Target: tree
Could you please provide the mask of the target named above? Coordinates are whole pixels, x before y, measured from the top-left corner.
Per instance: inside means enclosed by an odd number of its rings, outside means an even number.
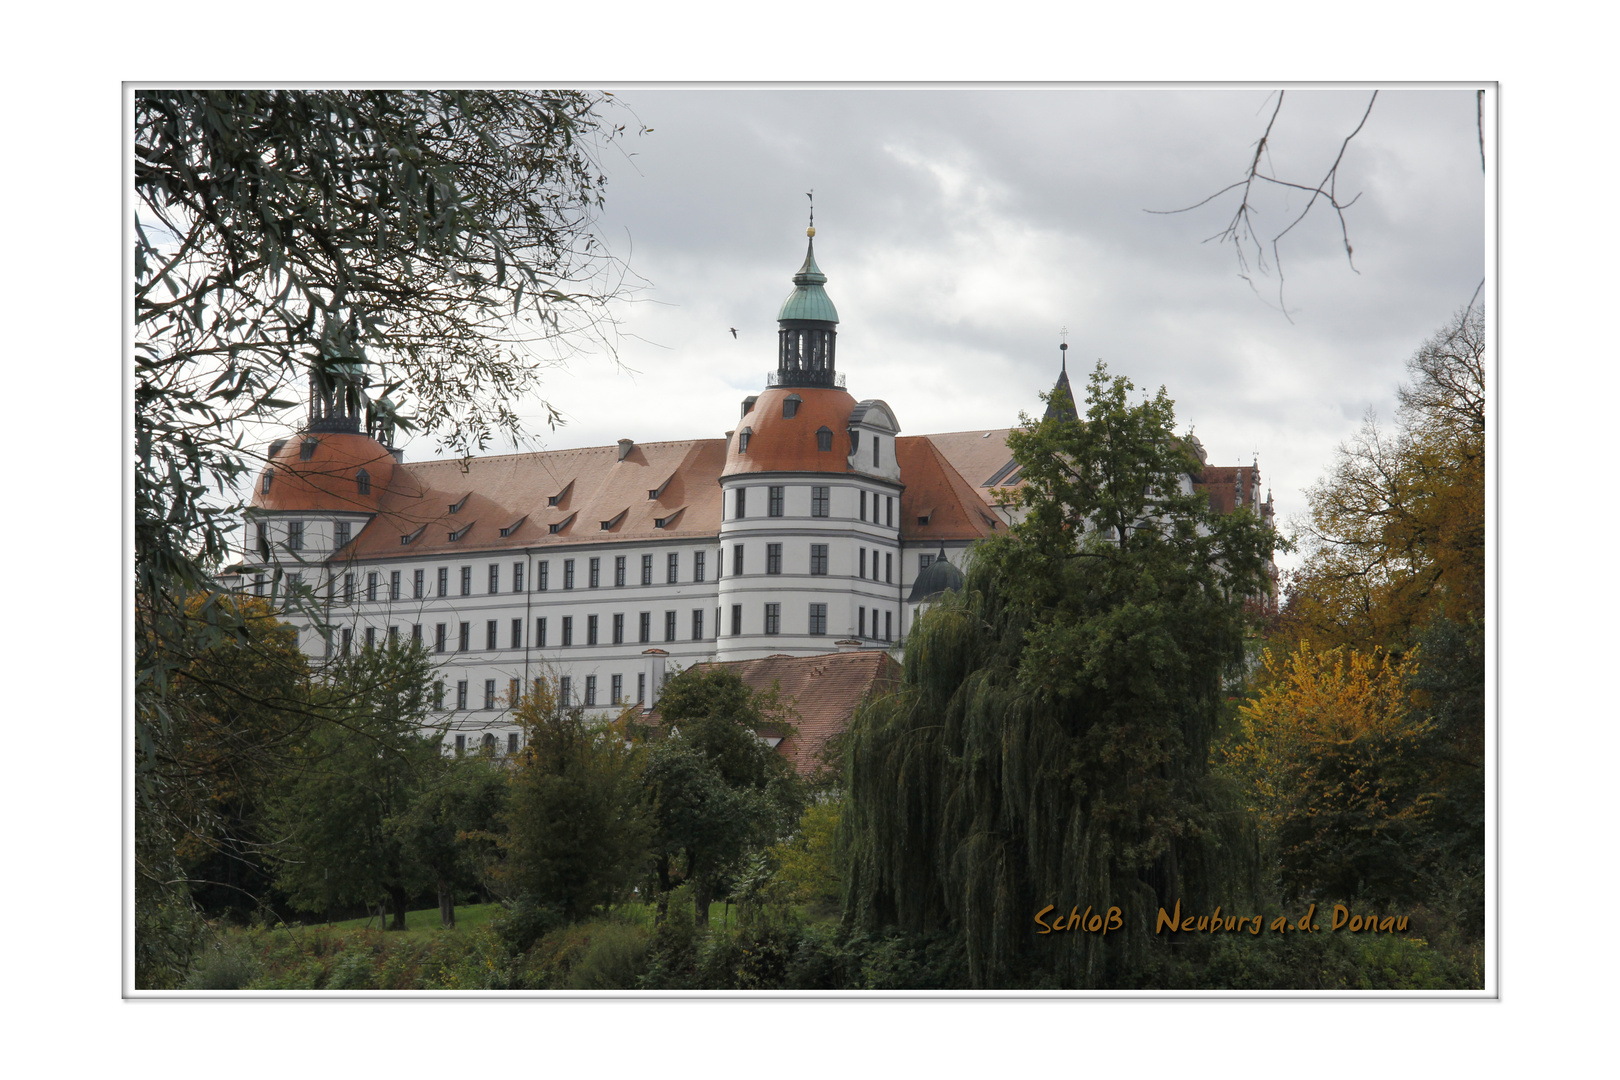
[[[1408,362],[1411,381],[1401,389],[1396,431],[1386,434],[1370,414],[1355,439],[1341,447],[1330,473],[1309,490],[1309,514],[1295,526],[1305,557],[1290,586],[1284,624],[1291,640],[1307,639],[1320,648],[1346,643],[1365,651],[1375,646],[1401,651],[1436,616],[1481,629],[1484,612],[1485,348],[1483,313],[1468,308],[1428,342]]]
[[[512,769],[510,804],[503,817],[505,832],[500,841],[506,858],[497,875],[502,890],[556,909],[569,921],[582,920],[601,907],[625,899],[645,867],[648,845],[647,826],[639,805],[641,749],[632,745],[625,723],[601,724],[587,721],[581,709],[561,706],[551,680],[542,679],[520,700],[514,714],[523,731],[524,744]]]
[[[326,912],[337,905],[390,903],[394,930],[404,930],[407,901],[435,878],[407,845],[408,830],[400,828],[417,799],[437,784],[451,764],[442,758],[442,732],[429,724],[429,683],[433,672],[427,654],[418,643],[391,641],[339,662],[315,699],[322,713],[304,748],[305,766],[287,781],[271,809],[271,819],[277,831],[277,884],[297,908]]]
[[[848,735],[846,819],[851,845],[850,915],[869,927],[894,926],[911,933],[949,932],[964,941],[973,985],[994,986],[1049,976],[1065,985],[1104,985],[1130,979],[1149,959],[1157,904],[1234,905],[1243,890],[1244,818],[1209,778],[1207,761],[1220,707],[1222,680],[1242,659],[1243,598],[1262,593],[1273,534],[1249,513],[1218,515],[1188,482],[1198,463],[1174,428],[1173,405],[1164,392],[1132,405],[1130,382],[1099,366],[1090,378],[1086,418],[1028,421],[1008,441],[1028,483],[1017,494],[1026,516],[1008,535],[981,542],[970,559],[962,592],[943,597],[913,628],[901,687],[859,710]],[[1120,907],[1117,933],[1067,935],[1035,945],[1031,915],[1047,903],[1067,908],[1074,899],[1100,913]]]
[[[1227,757],[1247,779],[1254,809],[1276,842],[1282,883],[1290,896],[1370,901],[1381,906],[1423,898],[1431,813],[1440,796],[1424,750],[1434,726],[1409,706],[1409,680],[1421,664],[1414,653],[1403,658],[1359,653],[1344,646],[1319,654],[1305,644],[1282,660],[1267,650],[1262,659],[1270,678],[1241,710],[1243,737]]]
[[[149,91],[136,92],[133,103],[135,435],[135,785],[137,832],[151,844],[149,864],[177,865],[160,838],[185,834],[187,823],[171,817],[177,721],[170,697],[174,677],[210,648],[246,641],[250,630],[228,606],[191,601],[216,591],[216,575],[229,559],[229,533],[242,508],[236,485],[253,467],[258,424],[275,424],[309,389],[383,430],[412,426],[437,432],[452,450],[483,446],[495,433],[522,434],[512,403],[535,387],[537,366],[557,359],[602,317],[602,304],[615,294],[614,263],[590,231],[604,183],[596,157],[622,131],[601,119],[606,97],[562,91]],[[163,901],[165,912],[186,908],[184,874],[163,874],[181,892]],[[300,592],[278,583],[277,596],[297,606]]]
[[[660,917],[675,886],[676,868],[693,886],[697,924],[707,927],[709,902],[727,893],[729,881],[749,854],[762,850],[793,829],[802,806],[800,787],[789,764],[758,736],[764,726],[790,730],[790,711],[773,691],[754,693],[733,673],[722,668],[693,669],[672,678],[659,697],[659,715],[666,734],[651,747],[643,779],[651,818]]]
[[[392,819],[392,829],[407,855],[420,869],[422,877],[432,881],[437,892],[442,926],[454,928],[456,894],[489,879],[493,854],[489,840],[507,805],[509,793],[507,769],[488,750],[451,763],[436,776],[434,783],[420,791],[404,812]]]

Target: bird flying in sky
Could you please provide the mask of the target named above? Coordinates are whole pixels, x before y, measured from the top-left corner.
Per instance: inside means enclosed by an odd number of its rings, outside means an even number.
[[[730,331],[735,340],[738,336],[738,332],[736,328],[729,328]]]

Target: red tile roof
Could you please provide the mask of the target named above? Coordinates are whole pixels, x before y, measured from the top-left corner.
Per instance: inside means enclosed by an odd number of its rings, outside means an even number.
[[[760,393],[752,409],[737,421],[737,429],[730,438],[723,476],[761,472],[849,472],[849,452],[848,421],[858,402],[842,388],[773,388]],[[819,451],[816,434],[825,425],[833,435],[830,451]],[[802,399],[792,419],[783,416],[783,401],[793,394]],[[751,433],[747,452],[740,451],[741,435],[745,429]]]
[[[979,539],[1006,528],[962,475],[952,467],[930,436],[902,436],[896,439],[896,455],[905,488],[901,498],[900,533],[903,542],[925,544],[935,541]],[[925,514],[928,520],[924,525],[918,520]]]
[[[801,775],[813,774],[821,765],[821,755],[829,740],[846,730],[855,710],[869,696],[898,684],[902,666],[883,650],[865,650],[805,657],[775,655],[753,660],[695,664],[702,670],[722,669],[731,671],[756,692],[768,691],[773,685],[779,687],[782,701],[797,711],[796,731],[777,746],[777,751],[789,759]]]

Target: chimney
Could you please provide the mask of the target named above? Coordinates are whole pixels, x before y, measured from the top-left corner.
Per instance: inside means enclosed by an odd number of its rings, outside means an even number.
[[[742,400],[741,406],[741,415],[746,416],[752,409],[758,399],[758,395],[751,395]]]
[[[669,654],[663,649],[651,648],[642,652],[648,686],[647,699],[643,706],[645,711],[651,711],[655,706],[660,696],[666,677],[666,660]]]
[[[629,454],[634,447],[634,443],[632,439],[618,439],[618,460],[623,461]]]
[[[863,648],[863,642],[857,638],[847,638],[839,640],[834,643],[837,647],[839,652],[844,653],[859,651]]]

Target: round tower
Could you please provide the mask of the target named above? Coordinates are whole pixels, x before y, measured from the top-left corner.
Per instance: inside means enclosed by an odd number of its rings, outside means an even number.
[[[782,653],[806,656],[835,650],[838,639],[856,636],[872,648],[888,647],[899,637],[901,611],[899,550],[901,481],[894,443],[900,427],[888,406],[880,401],[858,401],[844,389],[844,376],[836,369],[837,310],[824,288],[827,279],[815,262],[812,224],[805,259],[792,279],[794,288],[780,307],[778,363],[761,394],[747,398],[737,429],[730,434],[721,482],[723,497],[717,659],[736,660]]]

